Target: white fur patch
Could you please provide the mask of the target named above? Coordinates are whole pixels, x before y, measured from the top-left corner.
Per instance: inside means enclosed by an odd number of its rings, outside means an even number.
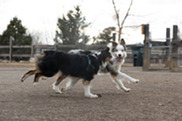
[[[73,49],[75,50],[70,50],[69,53],[77,54],[81,51],[84,51],[80,49]]]
[[[62,93],[61,90],[60,91],[58,84],[56,87],[55,83],[56,83],[55,81],[52,85],[53,87],[53,91],[54,89],[56,93]]]
[[[84,90],[84,93],[85,97],[94,98],[98,98],[98,95],[92,94],[90,90],[91,86],[90,88],[90,85],[85,85],[83,86]]]

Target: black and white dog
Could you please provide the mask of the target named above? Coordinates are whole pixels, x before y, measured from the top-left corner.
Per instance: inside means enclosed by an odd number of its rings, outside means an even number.
[[[35,74],[34,83],[38,82],[40,77],[44,76],[47,77],[51,77],[58,73],[59,75],[57,80],[53,85],[53,89],[57,92],[61,93],[58,86],[60,82],[69,76],[70,77],[75,80],[83,79],[84,94],[86,97],[95,98],[100,96],[101,95],[92,94],[90,90],[90,83],[92,79],[93,79],[95,74],[97,74],[100,68],[100,66],[106,66],[112,57],[109,51],[109,47],[108,49],[98,52],[100,53],[94,54],[88,51],[88,53],[86,54],[77,54],[67,53],[59,51],[45,51],[41,56],[37,58],[36,65],[36,69],[28,71],[29,72],[25,73],[21,79],[22,82],[28,77]],[[67,82],[71,85],[76,82]]]
[[[135,79],[131,77],[126,74],[121,72],[121,68],[125,61],[125,59],[127,56],[126,49],[126,45],[124,39],[123,40],[122,38],[120,43],[112,42],[107,45],[108,49],[109,47],[109,52],[111,53],[112,57],[111,61],[105,66],[101,66],[99,72],[100,73],[110,73],[110,76],[113,81],[116,85],[117,88],[122,90],[126,92],[129,92],[130,90],[130,88],[125,87],[123,83],[123,81],[126,81],[134,83],[138,83],[140,81],[137,79]],[[74,84],[78,81],[76,78],[70,77],[70,81],[66,84],[66,87],[61,90],[67,90],[72,88]],[[83,50],[72,50],[68,52],[70,53],[79,54],[88,54],[88,52]],[[99,52],[95,51],[91,51],[92,54],[96,54]]]
[[[109,64],[105,67],[109,68],[107,69],[110,74],[113,81],[116,85],[118,89],[121,89],[125,91],[125,92],[129,92],[130,90],[130,89],[124,86],[123,81],[126,81],[134,83],[138,83],[140,81],[137,79],[135,79],[131,77],[126,74],[121,72],[121,68],[124,63],[127,56],[125,40],[124,39],[120,39],[122,40],[118,43],[114,42],[108,44],[108,45],[106,46],[110,48],[110,52],[113,58],[112,59],[112,64]]]

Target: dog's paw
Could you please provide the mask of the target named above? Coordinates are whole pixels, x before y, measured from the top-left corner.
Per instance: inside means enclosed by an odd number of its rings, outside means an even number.
[[[58,88],[54,88],[56,89],[53,89],[56,93],[61,94],[62,94],[62,91]]]
[[[66,88],[61,88],[62,93],[63,92],[66,91]]]
[[[54,87],[52,87],[55,92],[61,94],[62,92],[59,88],[59,86],[55,86],[54,83],[52,86]]]
[[[33,83],[34,87],[38,85],[38,84],[39,83],[35,82]]]
[[[97,98],[102,96],[99,94],[94,95],[96,94],[91,94],[89,95],[85,95],[85,97],[92,98]]]
[[[98,97],[102,97],[102,95],[101,94],[97,94]]]
[[[129,91],[132,89],[128,88],[123,91],[127,92],[131,92]]]
[[[136,80],[135,83],[139,83],[140,80],[138,79],[134,79]]]
[[[139,81],[139,79],[132,79],[131,82],[136,83],[140,82]]]
[[[56,93],[61,94],[63,93],[59,90],[55,90]]]

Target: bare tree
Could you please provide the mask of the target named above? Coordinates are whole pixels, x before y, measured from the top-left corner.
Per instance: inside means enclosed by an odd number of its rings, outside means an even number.
[[[119,12],[116,7],[114,0],[112,0],[113,5],[116,16],[117,23],[118,27],[118,43],[121,39],[121,36],[123,27],[126,20],[129,14],[131,7],[133,3],[133,0],[131,0],[129,7],[121,23],[120,22]]]
[[[34,31],[30,32],[30,33],[32,37],[33,43],[31,44],[37,45],[42,44],[40,40],[40,38],[41,32],[39,31]]]

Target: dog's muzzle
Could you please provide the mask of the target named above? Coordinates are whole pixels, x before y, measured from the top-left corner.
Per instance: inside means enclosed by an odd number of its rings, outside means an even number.
[[[123,58],[120,56],[115,59],[119,62],[122,61]]]

